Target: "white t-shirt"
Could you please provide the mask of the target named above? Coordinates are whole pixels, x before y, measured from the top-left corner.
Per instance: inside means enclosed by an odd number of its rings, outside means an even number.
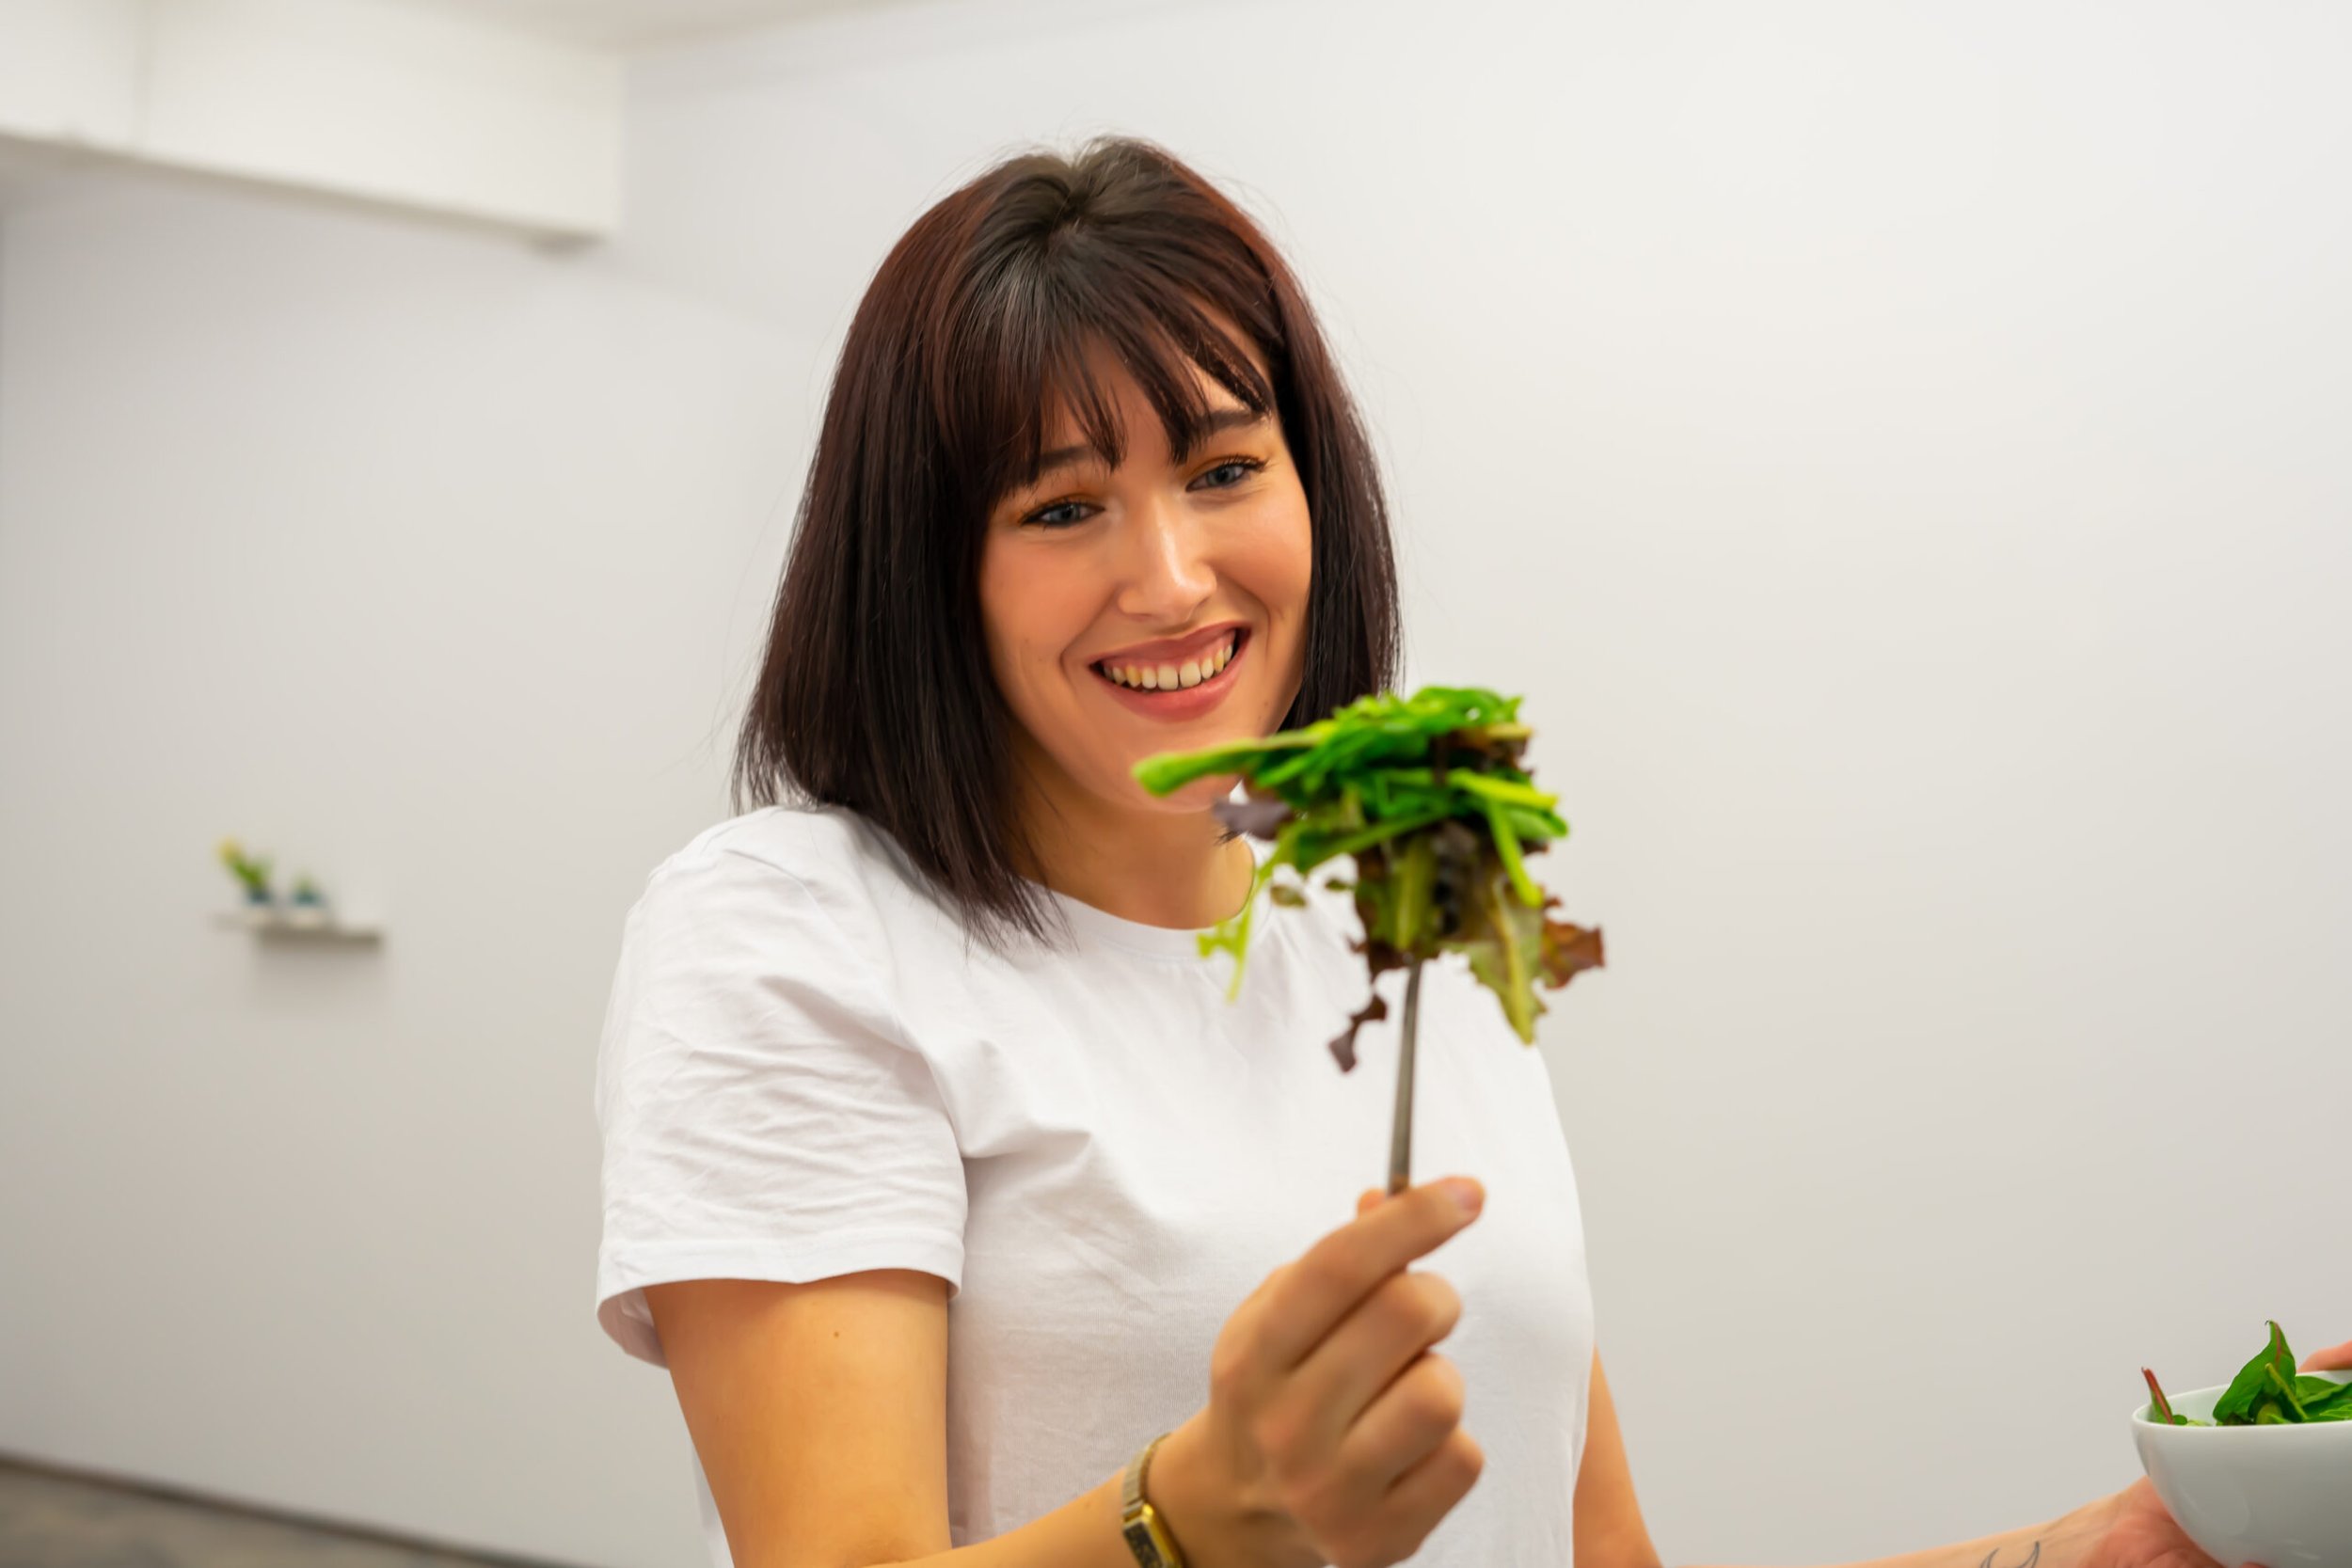
[[[1309,881],[1306,908],[1260,903],[1239,997],[1228,1004],[1229,957],[1201,958],[1192,930],[1142,925],[1053,893],[1073,924],[1075,950],[1033,943],[1009,959],[973,939],[882,831],[849,810],[767,806],[710,827],[656,867],[628,916],[599,1054],[595,1104],[604,1141],[597,1319],[623,1350],[665,1366],[641,1287],[705,1275],[800,1282],[883,1266],[932,1272],[950,1285],[946,1449],[950,1544],[988,1540],[1056,1509],[1120,1471],[1137,1446],[1205,1404],[1211,1346],[1232,1310],[1269,1273],[1352,1217],[1358,1194],[1386,1181],[1405,973],[1379,977],[1391,1014],[1359,1034],[1357,1069],[1343,1073],[1326,1045],[1367,995],[1352,895]],[[1464,1299],[1457,1328],[1437,1346],[1465,1375],[1465,1425],[1486,1454],[1480,1480],[1411,1560],[1425,1568],[1565,1568],[1572,1555],[1572,1497],[1585,1435],[1594,1323],[1577,1189],[1541,1054],[1513,1036],[1495,998],[1452,958],[1423,969],[1411,1180],[1470,1173],[1488,1193],[1481,1218],[1412,1266],[1443,1275]],[[712,1561],[733,1567],[699,1460],[693,1468]]]

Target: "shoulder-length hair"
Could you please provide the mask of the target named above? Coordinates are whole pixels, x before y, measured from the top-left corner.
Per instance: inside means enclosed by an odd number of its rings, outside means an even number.
[[[1069,157],[1040,150],[1005,159],[924,212],[884,258],[848,327],[776,598],[762,668],[739,735],[734,778],[736,810],[787,800],[849,807],[885,831],[956,912],[993,945],[1017,931],[1042,939],[1051,901],[1016,867],[1036,864],[1013,806],[1009,714],[989,671],[977,587],[985,520],[1008,492],[1036,479],[1050,410],[1059,398],[1107,466],[1119,466],[1124,440],[1106,393],[1088,372],[1088,351],[1107,346],[1149,397],[1181,462],[1202,437],[1206,411],[1186,359],[1255,413],[1276,410],[1311,513],[1311,556],[1302,684],[1281,727],[1296,727],[1394,681],[1402,637],[1386,501],[1363,424],[1296,279],[1263,233],[1233,202],[1162,147],[1132,137],[1095,137]],[[1268,364],[1266,379],[1202,308],[1236,324]]]

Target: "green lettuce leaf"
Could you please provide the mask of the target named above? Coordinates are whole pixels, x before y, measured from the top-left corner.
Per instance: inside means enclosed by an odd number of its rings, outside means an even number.
[[[1356,876],[1326,882],[1335,891],[1352,891],[1365,936],[1354,948],[1365,958],[1369,978],[1413,961],[1456,953],[1498,1000],[1515,1034],[1532,1045],[1541,987],[1557,987],[1604,961],[1600,933],[1549,915],[1558,902],[1531,876],[1527,860],[1567,835],[1568,826],[1520,763],[1531,730],[1516,717],[1520,700],[1480,688],[1430,686],[1407,697],[1387,691],[1360,699],[1297,731],[1144,759],[1133,771],[1144,787],[1162,796],[1205,776],[1231,775],[1243,781],[1245,800],[1220,801],[1214,810],[1229,827],[1272,842],[1240,911],[1200,938],[1203,957],[1223,949],[1234,959],[1227,999],[1239,995],[1259,894],[1292,907],[1303,901],[1296,889],[1274,881],[1282,867],[1301,877],[1342,856],[1353,860]],[[1376,990],[1329,1047],[1343,1070],[1352,1070],[1357,1031],[1387,1014]]]

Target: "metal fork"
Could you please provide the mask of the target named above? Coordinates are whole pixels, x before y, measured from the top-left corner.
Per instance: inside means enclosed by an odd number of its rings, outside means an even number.
[[[1397,1085],[1387,1191],[1391,1197],[1408,1189],[1418,999],[1423,959],[1416,955],[1410,959],[1401,1028]]]

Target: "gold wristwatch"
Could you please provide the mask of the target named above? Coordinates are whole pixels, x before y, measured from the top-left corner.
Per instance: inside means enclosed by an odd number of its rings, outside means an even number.
[[[1128,1464],[1123,1482],[1121,1518],[1123,1534],[1140,1568],[1187,1568],[1163,1517],[1145,1497],[1143,1491],[1146,1470],[1153,1451],[1169,1433],[1164,1432],[1138,1449]]]

